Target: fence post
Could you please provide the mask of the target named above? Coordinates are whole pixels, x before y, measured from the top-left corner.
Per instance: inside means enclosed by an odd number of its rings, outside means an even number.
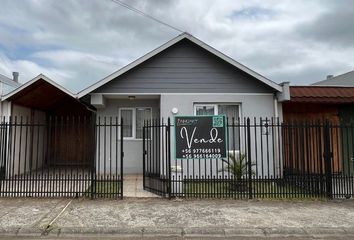
[[[123,183],[124,185],[123,180],[124,180],[123,177],[123,163],[124,157],[123,140],[123,131],[124,127],[123,118],[121,118],[120,129],[121,130],[120,133],[120,140],[121,138],[120,145],[121,152],[120,157],[120,178],[121,182],[120,180],[121,186],[121,199],[123,199]]]
[[[248,172],[248,181],[249,195],[249,199],[252,199],[252,166],[251,149],[251,137],[250,122],[250,118],[247,118],[247,154]]]
[[[167,127],[166,129],[167,133],[167,161],[166,166],[168,169],[168,181],[167,179],[168,187],[167,185],[168,190],[168,194],[169,200],[171,197],[171,163],[171,150],[170,131],[171,125],[170,118],[168,118]]]
[[[5,155],[6,157],[5,151],[7,143],[6,139],[7,133],[6,135],[6,131],[5,116],[4,119],[0,124],[0,135],[1,139],[0,146],[0,195],[1,193],[2,185],[1,187],[2,182],[1,180],[5,179]]]
[[[91,141],[93,151],[90,153],[93,155],[92,158],[93,162],[90,164],[92,164],[91,171],[91,200],[94,199],[96,190],[96,170],[97,152],[97,148],[99,139],[99,136],[97,136],[97,124],[96,115],[94,114],[90,117],[92,128],[91,134],[93,135],[93,139]]]
[[[146,149],[145,143],[146,145],[146,141],[145,137],[146,138],[145,134],[146,128],[146,123],[144,119],[143,132],[143,188],[145,191],[145,172],[146,164],[145,166],[146,162],[145,164],[146,158],[146,151],[145,147]]]
[[[330,132],[331,126],[329,121],[327,120],[326,120],[324,128],[324,163],[325,167],[326,187],[326,196],[331,199],[332,197],[333,199],[332,188],[332,178],[331,159],[332,159],[331,155],[331,153],[332,155],[330,146],[331,142],[331,136]]]

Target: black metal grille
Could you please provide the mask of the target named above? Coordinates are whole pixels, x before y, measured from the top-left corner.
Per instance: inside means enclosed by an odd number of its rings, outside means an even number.
[[[332,198],[352,197],[353,193],[354,126],[333,125],[324,121],[300,123],[298,122],[282,123],[277,119],[251,119],[228,119],[227,129],[228,145],[228,154],[226,159],[175,159],[173,155],[173,146],[171,142],[174,127],[169,120],[165,123],[158,120],[146,122],[144,128],[144,185],[146,189],[164,196],[176,197],[227,198],[317,198],[325,197]]]
[[[170,165],[171,161],[170,156],[171,149],[170,148],[171,144],[170,141],[171,137],[170,130],[170,121],[168,118],[168,123],[166,124],[162,121],[157,120],[151,121],[145,121],[143,129],[143,183],[144,189],[148,190],[156,194],[164,196],[170,196],[170,172],[171,170]]]
[[[123,156],[122,125],[117,118],[100,118],[96,120],[94,117],[80,116],[71,117],[43,116],[42,120],[38,119],[19,117],[4,119],[0,125],[0,196],[15,197],[27,196],[38,197],[122,197],[123,186],[122,181]]]

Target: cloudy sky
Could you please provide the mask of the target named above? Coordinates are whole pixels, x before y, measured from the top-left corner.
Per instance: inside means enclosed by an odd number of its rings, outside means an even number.
[[[225,0],[122,0],[128,4],[191,34],[259,73],[276,82],[290,81],[294,85],[307,84],[324,79],[327,74],[337,75],[354,69],[354,2],[350,0],[297,0],[239,0],[235,1]],[[109,0],[1,0],[0,17],[0,74],[11,76],[12,71],[20,71],[20,82],[25,82],[41,73],[43,73],[72,91],[76,92],[108,75],[181,33],[141,16]]]

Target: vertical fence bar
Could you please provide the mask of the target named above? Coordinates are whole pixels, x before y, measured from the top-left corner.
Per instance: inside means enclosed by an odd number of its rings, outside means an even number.
[[[146,170],[145,172],[146,164],[145,166],[146,162],[145,164],[146,158],[145,160],[146,155],[146,151],[145,147],[146,149],[145,143],[146,145],[146,132],[145,134],[146,128],[146,120],[144,120],[143,131],[143,158],[142,157],[143,161],[143,189],[145,189],[146,183],[145,185]]]
[[[171,161],[171,148],[170,133],[171,125],[170,118],[168,118],[167,129],[166,128],[167,134],[167,161],[166,166],[168,169],[168,177],[167,181],[168,185],[168,197],[171,198],[171,165],[170,167]],[[177,183],[180,185],[180,182]],[[177,169],[177,164],[176,167]]]
[[[120,135],[121,140],[120,143],[121,152],[120,157],[120,180],[121,190],[121,194],[120,196],[122,200],[123,198],[123,184],[124,186],[123,179],[123,163],[124,157],[123,140],[123,133],[124,125],[123,118],[121,118],[121,122],[120,127],[121,128]]]
[[[90,169],[91,169],[91,199],[94,199],[95,195],[96,184],[96,180],[97,172],[96,173],[97,152],[99,152],[99,149],[96,149],[100,147],[99,140],[99,135],[97,135],[97,128],[99,127],[97,123],[97,119],[96,116],[94,116],[90,118],[92,122],[91,125],[91,133],[94,140],[90,141],[94,150],[92,152],[93,156],[92,157],[92,161],[94,162],[91,162],[92,166]]]
[[[325,166],[326,186],[326,196],[331,199],[332,197],[333,199],[332,190],[332,177],[331,160],[330,143],[331,145],[330,138],[330,124],[328,120],[325,122],[324,131],[324,154]]]
[[[248,169],[248,181],[249,195],[249,199],[252,199],[252,165],[251,148],[251,137],[250,122],[250,118],[247,118],[247,147],[248,155],[247,153]]]

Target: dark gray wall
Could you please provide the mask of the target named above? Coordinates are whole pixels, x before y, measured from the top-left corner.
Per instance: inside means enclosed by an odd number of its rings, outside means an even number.
[[[209,52],[188,40],[185,39],[162,52],[124,74],[95,90],[94,93],[271,93],[275,91],[272,88],[217,57]]]

